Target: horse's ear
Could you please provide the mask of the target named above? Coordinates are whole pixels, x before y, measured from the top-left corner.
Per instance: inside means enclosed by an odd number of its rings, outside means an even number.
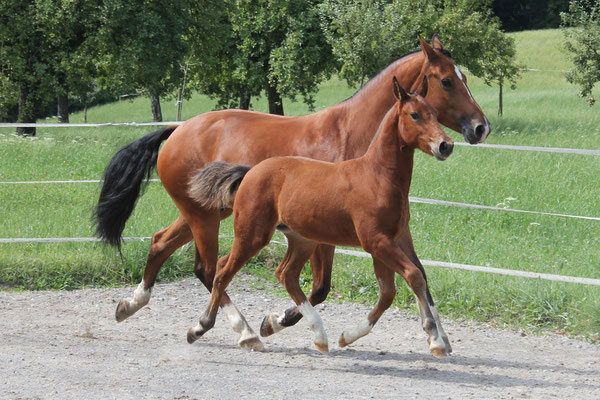
[[[420,94],[423,98],[425,98],[427,94],[428,90],[428,81],[426,76],[424,76],[423,81],[423,82]]]
[[[419,38],[420,45],[422,50],[425,54],[427,58],[430,62],[434,60],[438,57],[433,48],[419,35],[418,40]]]
[[[405,101],[409,99],[409,96],[405,90],[400,85],[395,76],[393,78],[393,87],[395,98],[400,101]]]
[[[437,34],[434,34],[432,38],[432,47],[435,49],[443,50],[444,48]]]

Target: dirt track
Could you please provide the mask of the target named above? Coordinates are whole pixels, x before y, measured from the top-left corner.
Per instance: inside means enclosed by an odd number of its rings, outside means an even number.
[[[119,325],[113,320],[117,300],[131,295],[133,288],[84,290],[67,292],[0,293],[0,398],[15,399],[200,399],[275,398],[362,399],[367,398],[478,399],[549,398],[600,399],[600,347],[559,336],[527,336],[468,323],[444,322],[455,352],[451,358],[437,359],[429,354],[424,333],[415,317],[398,310],[388,311],[370,334],[348,349],[338,349],[336,343],[341,331],[364,318],[369,308],[353,304],[327,304],[320,309],[329,337],[331,353],[324,357],[313,348],[311,331],[303,322],[279,334],[263,339],[266,349],[264,353],[248,352],[236,346],[237,337],[221,313],[214,329],[192,346],[186,343],[187,328],[195,324],[208,299],[207,292],[192,280],[157,286],[148,307]],[[265,313],[281,311],[290,304],[289,300],[276,298],[263,291],[249,290],[248,277],[238,276],[232,297],[256,331]]]

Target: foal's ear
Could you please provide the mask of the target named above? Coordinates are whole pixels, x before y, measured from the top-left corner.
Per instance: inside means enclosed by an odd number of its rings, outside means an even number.
[[[436,49],[443,50],[444,48],[437,34],[434,34],[432,38],[432,47]]]
[[[424,76],[421,91],[420,93],[421,97],[425,98],[427,94],[428,90],[428,83],[427,76]]]
[[[393,78],[393,87],[395,98],[400,101],[405,101],[409,99],[409,95],[407,93],[400,85],[395,76]]]
[[[435,60],[438,56],[435,52],[433,48],[419,35],[418,37],[422,51],[424,52],[428,60],[431,61]]]

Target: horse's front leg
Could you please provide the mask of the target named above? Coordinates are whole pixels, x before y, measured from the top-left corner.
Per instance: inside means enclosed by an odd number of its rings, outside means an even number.
[[[313,280],[312,289],[308,299],[312,306],[322,303],[326,298],[330,290],[331,284],[331,274],[335,250],[335,246],[320,244],[315,250],[310,258]],[[280,315],[274,313],[265,317],[261,325],[260,334],[264,337],[269,336],[295,324],[302,318],[302,314],[296,305],[287,309]]]
[[[368,334],[381,316],[391,305],[395,297],[396,293],[394,277],[394,271],[390,269],[383,263],[377,259],[373,259],[374,269],[375,274],[380,287],[380,292],[378,301],[375,307],[369,314],[366,320],[362,322],[357,326],[351,329],[344,330],[339,339],[339,346],[344,347],[354,342],[358,339]]]
[[[416,266],[410,259],[406,253],[390,238],[386,237],[379,237],[374,242],[371,247],[369,252],[376,258],[380,260],[389,268],[403,277],[416,296],[422,322],[422,326],[424,330],[428,335],[429,348],[432,354],[437,357],[444,357],[448,355],[448,350],[445,342],[442,337],[432,308],[434,305],[428,290],[427,285],[423,271]]]

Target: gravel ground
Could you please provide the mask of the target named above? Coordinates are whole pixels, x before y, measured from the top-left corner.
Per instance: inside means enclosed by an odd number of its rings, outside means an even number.
[[[437,359],[429,354],[425,336],[416,317],[404,311],[388,310],[369,335],[345,350],[337,348],[337,339],[342,330],[363,320],[369,308],[355,304],[326,304],[318,309],[324,320],[330,343],[330,355],[320,355],[312,344],[312,334],[305,322],[263,340],[265,352],[249,352],[236,346],[237,336],[220,312],[215,328],[191,346],[186,341],[186,330],[196,323],[208,300],[207,292],[192,279],[176,283],[157,285],[149,305],[121,324],[114,322],[114,310],[119,299],[131,296],[133,288],[79,290],[68,292],[0,292],[0,399],[236,399],[246,396],[252,399],[306,398],[331,399],[399,398],[448,399],[507,399],[522,398],[545,399],[600,399],[600,347],[561,336],[527,336],[472,323],[443,321],[455,351],[450,358]],[[270,312],[280,312],[290,304],[290,300],[275,297],[266,291],[254,289],[249,276],[237,276],[229,293],[257,332],[263,316]]]

